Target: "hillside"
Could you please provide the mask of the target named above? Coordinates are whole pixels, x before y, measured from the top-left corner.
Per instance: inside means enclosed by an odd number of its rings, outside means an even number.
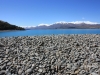
[[[0,19],[0,31],[3,30],[24,30],[24,28],[16,26],[17,25],[13,25],[7,22],[1,21]]]

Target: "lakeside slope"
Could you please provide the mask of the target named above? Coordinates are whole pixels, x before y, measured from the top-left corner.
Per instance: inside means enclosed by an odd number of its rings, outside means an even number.
[[[13,25],[7,22],[5,22],[0,20],[0,31],[4,31],[11,30],[26,30],[24,28],[16,26],[17,25]]]

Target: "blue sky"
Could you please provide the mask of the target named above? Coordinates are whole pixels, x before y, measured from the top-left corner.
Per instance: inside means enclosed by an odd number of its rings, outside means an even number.
[[[0,0],[0,20],[6,21],[12,24],[14,24],[20,26],[36,26],[43,23],[44,24],[50,24],[61,21],[71,22],[74,21],[87,21],[96,22],[100,23],[100,0]]]

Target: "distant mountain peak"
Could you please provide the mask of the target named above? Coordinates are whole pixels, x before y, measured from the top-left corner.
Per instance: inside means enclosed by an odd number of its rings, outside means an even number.
[[[74,28],[98,28],[99,27],[100,28],[100,24],[96,22],[86,21],[74,21],[70,22],[60,21],[61,22],[57,22],[52,24],[43,24],[43,23],[38,25],[38,26],[33,27],[35,26],[31,27],[27,27],[26,29],[63,29]],[[97,26],[98,24],[99,26]],[[85,27],[83,27],[83,26],[84,26]]]

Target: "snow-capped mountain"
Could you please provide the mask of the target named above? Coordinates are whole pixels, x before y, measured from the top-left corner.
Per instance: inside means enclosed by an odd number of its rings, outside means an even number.
[[[70,22],[60,21],[62,22],[57,22],[53,24],[41,24],[35,27],[27,27],[24,29],[91,29],[92,28],[93,29],[100,28],[100,24],[95,22],[85,21],[76,21]]]

